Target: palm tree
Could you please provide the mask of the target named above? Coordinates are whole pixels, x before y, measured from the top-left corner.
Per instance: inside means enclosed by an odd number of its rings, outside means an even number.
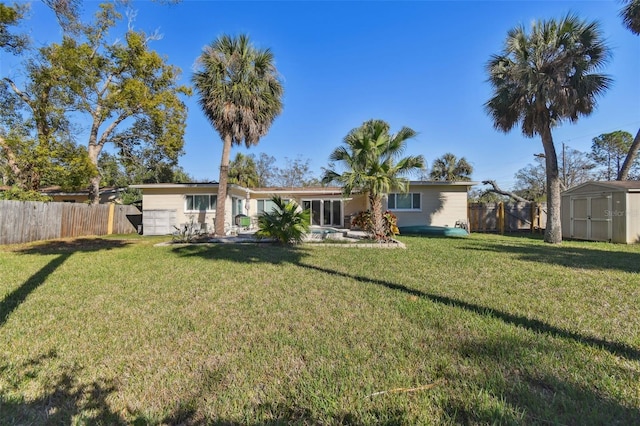
[[[447,181],[451,182],[458,181],[471,181],[470,175],[473,173],[473,168],[464,157],[457,159],[455,155],[451,153],[446,153],[440,158],[435,160],[430,174],[430,178],[435,181]]]
[[[397,133],[393,135],[389,134],[390,126],[382,120],[371,120],[366,122],[361,126],[350,131],[344,139],[343,144],[334,150],[330,156],[331,166],[325,172],[322,180],[324,184],[335,182],[342,184],[344,195],[348,195],[357,190],[365,191],[368,196],[373,218],[374,239],[380,240],[385,238],[383,213],[382,208],[382,196],[394,189],[405,193],[408,189],[408,180],[402,176],[415,172],[424,167],[424,159],[421,155],[402,158],[396,162],[396,158],[404,151],[407,140],[415,136],[417,132],[405,126]],[[340,163],[346,168],[342,174],[333,170],[333,163]]]
[[[489,80],[494,90],[493,96],[485,105],[486,110],[493,120],[495,128],[507,133],[518,123],[522,123],[522,133],[529,138],[540,134],[546,159],[548,216],[544,240],[550,243],[560,243],[562,239],[560,216],[560,182],[557,157],[551,130],[555,126],[566,120],[574,122],[581,116],[589,115],[596,106],[596,97],[604,92],[611,84],[611,79],[604,75],[595,73],[609,60],[610,53],[597,23],[582,21],[573,15],[567,15],[564,19],[535,22],[529,35],[521,25],[509,31],[502,53],[491,58],[487,66]]]
[[[199,104],[210,122],[222,138],[223,148],[220,169],[215,225],[215,234],[224,235],[225,204],[227,191],[230,152],[232,145],[244,144],[249,147],[258,143],[260,138],[267,133],[272,123],[282,109],[283,88],[276,69],[272,52],[268,49],[257,49],[250,42],[248,36],[242,35],[235,38],[223,34],[210,45],[206,46],[197,61],[198,70],[193,75],[192,81],[199,95]]]
[[[246,156],[241,153],[237,153],[234,159],[230,162],[228,176],[228,182],[237,184],[249,188],[254,188],[258,187],[259,179],[257,168],[253,155]]]
[[[258,226],[259,228],[256,234],[257,239],[269,238],[273,238],[281,244],[297,244],[302,242],[310,227],[310,216],[311,214],[309,210],[300,210],[298,205],[294,201],[286,202],[279,196],[275,195],[271,199],[274,206],[270,212],[265,212],[258,217]]]
[[[620,12],[620,16],[622,17],[624,25],[631,31],[636,35],[640,35],[640,0],[624,0],[625,5]]]

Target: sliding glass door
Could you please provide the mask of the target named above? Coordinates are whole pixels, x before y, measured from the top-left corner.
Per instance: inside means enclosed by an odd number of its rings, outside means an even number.
[[[303,208],[311,210],[311,224],[314,225],[331,226],[342,227],[342,200],[312,199],[314,200],[302,200]]]

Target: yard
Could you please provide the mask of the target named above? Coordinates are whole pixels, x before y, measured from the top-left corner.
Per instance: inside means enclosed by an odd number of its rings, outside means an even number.
[[[291,249],[266,245],[205,245],[154,247],[163,238],[124,237],[60,241],[0,248],[0,424],[119,424],[479,424],[638,424],[640,417],[640,246],[569,242],[550,247],[537,238],[476,235],[462,239],[401,237],[407,250],[367,249],[305,245]]]

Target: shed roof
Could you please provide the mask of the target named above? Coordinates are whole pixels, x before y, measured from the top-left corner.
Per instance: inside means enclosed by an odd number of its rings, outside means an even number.
[[[589,186],[597,186],[601,187],[610,191],[619,192],[640,192],[640,181],[590,181],[569,189],[562,193],[579,193],[582,188]]]

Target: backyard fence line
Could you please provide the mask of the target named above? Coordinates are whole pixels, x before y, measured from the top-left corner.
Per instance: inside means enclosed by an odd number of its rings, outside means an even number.
[[[97,236],[112,234],[119,234],[136,233],[141,222],[141,213],[135,206],[129,205],[101,204],[95,205],[76,203],[20,201],[0,200],[0,245],[22,243],[68,237]]]
[[[546,203],[523,202],[506,204],[504,203],[469,203],[468,207],[469,227],[470,232],[495,232],[503,234],[506,232],[521,232],[525,231],[536,232],[542,232],[546,226]]]

